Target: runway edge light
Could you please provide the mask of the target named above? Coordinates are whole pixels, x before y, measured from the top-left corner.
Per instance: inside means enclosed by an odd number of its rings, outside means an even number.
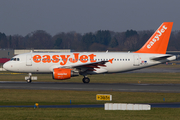
[[[96,96],[96,100],[99,101],[112,101],[112,95],[108,94],[97,94]]]
[[[39,108],[39,103],[35,103],[34,105],[34,109],[37,108]]]

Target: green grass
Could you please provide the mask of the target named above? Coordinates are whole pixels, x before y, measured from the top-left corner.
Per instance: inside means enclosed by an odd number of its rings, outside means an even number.
[[[20,119],[33,120],[37,119],[40,120],[110,120],[108,119],[113,120],[161,120],[159,119],[166,120],[179,120],[180,118],[180,109],[178,108],[168,108],[170,109],[162,108],[153,108],[152,110],[148,111],[106,111],[102,108],[63,108],[59,109],[55,108],[40,108],[36,109],[30,108],[0,108],[0,113],[1,119],[12,120],[22,120]]]
[[[103,104],[107,101],[96,101],[95,97],[97,93],[98,94],[111,94],[113,99],[112,102],[115,103],[160,103],[164,102],[163,98],[167,99],[165,102],[180,102],[180,93],[151,93],[135,92],[131,92],[99,91],[74,91],[52,90],[32,90],[0,89],[0,105],[34,105],[35,103],[39,103],[39,105],[62,105],[69,104],[69,100],[71,100],[73,104]],[[104,120],[111,119],[120,120],[126,119],[132,120],[130,119],[136,120],[143,119],[152,120],[150,119],[157,120],[162,119],[166,120],[171,119],[176,120],[180,119],[180,108],[152,108],[152,110],[148,111],[105,111],[104,108],[35,108],[37,109],[31,108],[0,108],[0,113],[1,119],[12,120],[21,120],[25,119],[32,120],[36,119],[43,120],[53,120],[57,119],[70,120],[88,120],[92,119],[97,120]]]
[[[103,104],[107,102],[108,101],[96,101],[96,94],[111,94],[113,100],[110,102],[117,103],[160,103],[165,102],[169,103],[176,102],[180,102],[180,93],[155,93],[135,92],[127,92],[107,91],[76,91],[56,90],[26,90],[6,89],[0,89],[0,105],[34,105],[35,102],[39,103],[39,105],[69,105],[70,99],[72,104]],[[163,101],[163,98],[165,98],[165,101]]]

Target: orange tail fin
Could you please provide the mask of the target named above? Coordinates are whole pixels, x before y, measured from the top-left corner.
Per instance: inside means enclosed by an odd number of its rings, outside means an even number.
[[[173,26],[173,22],[165,22],[161,24],[161,25],[156,31],[144,45],[141,49],[133,53],[149,53],[162,54],[166,54],[166,52],[170,36],[172,27]]]

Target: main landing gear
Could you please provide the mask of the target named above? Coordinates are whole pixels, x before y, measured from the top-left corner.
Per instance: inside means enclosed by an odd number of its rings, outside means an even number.
[[[84,76],[83,80],[82,78],[83,83],[89,83],[90,81],[90,79],[86,76]]]

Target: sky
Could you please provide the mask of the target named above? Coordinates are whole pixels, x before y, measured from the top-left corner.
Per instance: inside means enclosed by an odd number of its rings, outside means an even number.
[[[75,31],[82,34],[90,32],[95,32],[99,30],[110,30],[116,32],[121,32],[132,29],[137,31],[144,30],[156,30],[160,26],[162,22],[174,22],[173,30],[180,30],[180,0],[1,0],[0,5],[0,32],[9,35],[13,35],[18,34],[24,36],[28,34],[37,30],[43,30],[52,35],[57,34],[61,32],[68,32]]]

